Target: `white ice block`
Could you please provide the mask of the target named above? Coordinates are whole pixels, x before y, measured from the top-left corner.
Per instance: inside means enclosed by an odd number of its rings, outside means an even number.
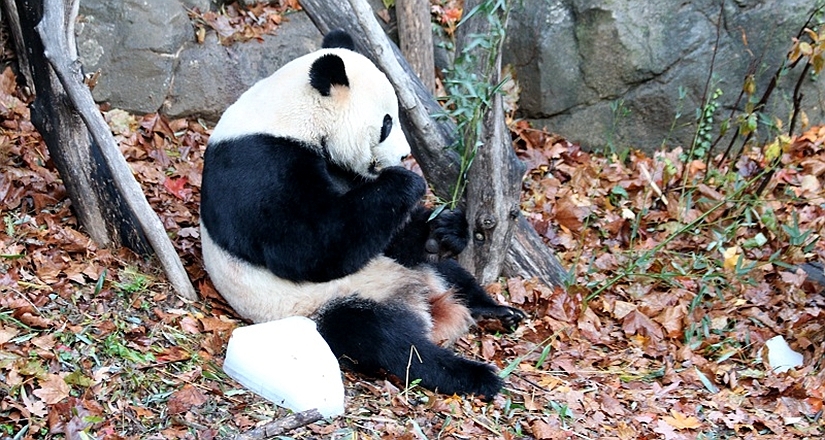
[[[781,336],[776,336],[766,341],[765,346],[768,350],[767,357],[768,364],[773,371],[777,373],[783,373],[789,370],[803,365],[803,355],[792,350],[785,339]]]
[[[229,341],[223,368],[226,373],[245,387],[278,405],[297,412],[315,408],[327,418],[344,413],[344,389],[338,362],[328,345],[317,331],[315,323],[308,318],[296,316],[270,322],[241,327],[234,330]]]

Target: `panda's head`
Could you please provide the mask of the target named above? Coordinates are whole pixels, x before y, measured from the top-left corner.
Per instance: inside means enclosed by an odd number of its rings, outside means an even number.
[[[296,139],[314,148],[340,166],[366,176],[373,174],[377,169],[398,164],[411,151],[398,120],[398,102],[393,88],[387,78],[370,60],[354,51],[351,37],[342,31],[333,31],[325,37],[322,49],[291,61],[269,77],[258,82],[228,108],[213,131],[210,141],[215,142],[252,134],[265,134]]]

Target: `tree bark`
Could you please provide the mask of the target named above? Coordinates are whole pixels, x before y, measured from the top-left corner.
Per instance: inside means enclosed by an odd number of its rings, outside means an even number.
[[[516,156],[505,120],[501,93],[495,93],[490,97],[490,106],[484,113],[480,137],[481,145],[468,171],[466,193],[467,216],[471,229],[471,241],[459,258],[460,263],[476,275],[482,285],[494,282],[500,274],[511,242],[519,214],[519,199],[522,179],[525,169]],[[501,81],[501,40],[490,50],[479,47],[472,49],[475,56],[473,70],[470,74],[487,81],[491,89]],[[458,30],[456,48],[457,58],[477,35],[494,35],[490,19],[483,14],[477,14],[465,20]],[[465,0],[464,11],[472,11],[482,0]],[[502,26],[506,27],[507,11],[500,11]]]
[[[398,32],[400,49],[403,56],[409,63],[419,79],[425,87],[431,94],[435,93],[434,57],[432,28],[430,18],[430,0],[398,0],[395,7],[398,24]]]
[[[66,9],[63,0],[16,0],[4,0],[5,13],[18,15],[20,26],[20,41],[16,41],[18,53],[25,53],[36,98],[32,106],[32,121],[43,137],[65,185],[78,219],[92,239],[101,246],[124,245],[140,253],[155,251],[174,289],[180,296],[192,300],[197,298],[193,287],[159,219],[148,203],[119,150],[88,89],[84,83],[74,47],[73,24],[78,7],[76,2]]]
[[[325,34],[333,29],[343,29],[352,36],[358,50],[376,63],[387,75],[396,90],[401,108],[401,122],[415,156],[434,192],[446,200],[450,200],[452,187],[460,170],[458,153],[451,149],[456,131],[455,123],[445,119],[434,120],[431,115],[442,113],[442,109],[416,76],[398,49],[385,35],[365,0],[334,1],[324,0],[301,0],[301,5],[319,30]],[[548,285],[563,286],[566,273],[554,255],[520,213],[517,214],[513,244],[503,267],[508,275],[529,278],[536,277]],[[512,258],[516,248],[519,253],[518,258]]]

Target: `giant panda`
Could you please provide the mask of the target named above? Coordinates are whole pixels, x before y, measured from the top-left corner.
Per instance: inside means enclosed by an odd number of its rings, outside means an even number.
[[[508,329],[516,328],[525,315],[521,310],[497,304],[451,256],[460,252],[468,242],[468,224],[459,211],[446,211],[430,221],[431,211],[420,204],[426,188],[423,178],[398,165],[411,150],[399,125],[398,103],[390,82],[367,58],[355,52],[351,37],[342,31],[333,31],[324,38],[322,49],[293,60],[246,91],[222,116],[212,132],[204,157],[200,214],[204,266],[217,290],[241,317],[257,323],[298,315],[310,317],[342,366],[370,376],[382,374],[419,381],[421,386],[444,393],[473,394],[492,399],[503,385],[493,366],[462,358],[446,347],[467,331],[476,318],[496,318]]]

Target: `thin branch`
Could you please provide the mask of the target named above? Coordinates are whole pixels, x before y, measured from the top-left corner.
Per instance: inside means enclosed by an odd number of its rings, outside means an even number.
[[[281,435],[298,428],[318,421],[323,418],[322,414],[316,409],[308,410],[292,414],[241,434],[235,435],[234,440],[253,440],[266,439]]]
[[[795,86],[793,94],[793,110],[789,124],[788,131],[788,136],[793,136],[796,122],[801,110],[801,105],[804,95],[801,91],[801,87],[806,77],[811,66],[811,63],[807,63],[804,67]]]
[[[793,70],[802,58],[798,59],[789,65],[787,63],[790,52],[789,51],[779,68],[776,71],[770,81],[766,90],[759,101],[754,107],[753,112],[761,111],[766,105],[782,74],[786,70]],[[806,21],[799,30],[796,36],[797,40],[802,37],[806,28],[808,28],[817,14],[825,8],[824,4],[813,9]],[[748,142],[752,136],[753,131],[746,137],[737,153],[732,159],[731,163],[736,163],[741,156]],[[725,155],[723,155],[717,163],[718,168],[727,156],[727,150]],[[729,151],[737,137],[735,135],[728,148]],[[737,136],[739,132],[737,129]]]
[[[158,257],[174,289],[181,297],[191,300],[197,300],[196,293],[176,252],[169,239],[161,221],[148,203],[141,189],[119,149],[82,78],[77,60],[69,58],[70,53],[65,32],[65,12],[63,0],[45,1],[41,22],[35,28],[43,43],[45,55],[57,75],[69,98],[86,125],[91,136],[98,145],[111,172],[116,186],[136,218],[147,239]]]

